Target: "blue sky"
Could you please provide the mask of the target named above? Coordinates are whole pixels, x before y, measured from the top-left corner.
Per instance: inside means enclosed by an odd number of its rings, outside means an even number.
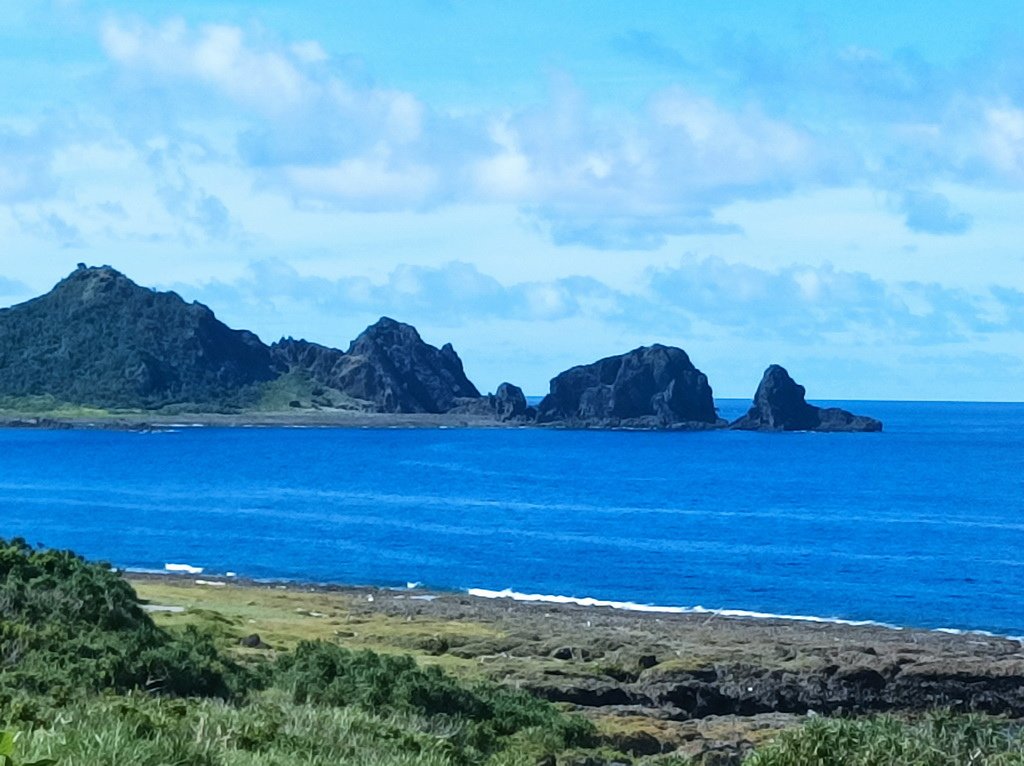
[[[250,327],[269,342],[285,334],[342,346],[382,313],[413,323],[435,345],[452,340],[481,389],[508,379],[538,394],[559,369],[656,341],[685,347],[721,397],[749,397],[767,363],[782,363],[817,397],[1021,400],[1024,371],[1024,85],[1024,3],[862,3],[580,2],[180,2],[174,3],[8,2],[0,49],[0,304],[14,303],[47,289],[80,262],[113,264],[137,280],[207,302],[230,325]]]

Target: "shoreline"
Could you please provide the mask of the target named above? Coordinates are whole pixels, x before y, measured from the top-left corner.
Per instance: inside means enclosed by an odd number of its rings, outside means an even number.
[[[208,625],[234,646],[262,644],[264,654],[290,650],[301,641],[322,640],[353,650],[412,655],[421,664],[437,665],[468,680],[481,679],[506,684],[567,707],[592,719],[613,743],[650,754],[679,751],[694,757],[713,751],[729,752],[738,759],[758,741],[817,716],[917,715],[940,708],[1024,719],[1024,648],[1020,641],[986,635],[704,613],[630,611],[597,604],[489,598],[469,593],[218,577],[193,574],[124,573],[156,621],[162,626]]]
[[[894,624],[877,620],[830,617],[819,615],[770,613],[726,607],[710,608],[699,605],[689,606],[646,604],[597,598],[520,592],[509,589],[495,590],[471,587],[466,589],[443,589],[413,584],[405,587],[361,584],[321,582],[281,578],[255,578],[230,574],[204,574],[202,570],[189,572],[189,565],[177,565],[183,569],[165,571],[114,567],[129,582],[172,582],[187,587],[228,587],[281,590],[306,593],[338,594],[359,597],[384,595],[428,602],[458,600],[462,605],[468,599],[477,604],[489,604],[500,609],[503,605],[560,610],[617,614],[629,619],[646,617],[651,619],[682,618],[686,620],[706,621],[717,618],[741,624],[764,625],[823,626],[897,633],[910,638],[920,635],[935,635],[968,638],[974,637],[1009,642],[1024,648],[1024,636],[1002,633],[980,628],[932,627]]]

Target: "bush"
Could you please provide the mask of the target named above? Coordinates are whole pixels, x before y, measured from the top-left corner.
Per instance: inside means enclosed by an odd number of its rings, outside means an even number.
[[[1024,766],[1024,745],[1019,728],[1012,728],[1003,720],[938,712],[914,721],[906,721],[890,716],[851,720],[817,719],[800,728],[782,733],[772,742],[754,753],[744,762],[744,766],[874,766],[881,764],[897,764],[907,766]]]
[[[0,540],[0,705],[20,690],[66,699],[86,691],[142,689],[163,694],[228,697],[246,685],[243,670],[221,656],[210,638],[191,630],[177,637],[157,627],[140,607],[132,587],[106,565],[89,563],[69,551],[35,550],[19,539],[8,542]]]
[[[437,667],[420,668],[412,657],[378,654],[368,650],[355,652],[326,642],[302,642],[294,653],[280,657],[273,672],[274,685],[290,694],[293,702],[340,707],[353,706],[379,714],[411,714],[455,720],[465,723],[460,733],[461,744],[483,752],[493,751],[502,738],[535,734],[546,743],[545,750],[592,744],[596,735],[593,725],[581,717],[564,715],[549,702],[493,683],[464,686]]]

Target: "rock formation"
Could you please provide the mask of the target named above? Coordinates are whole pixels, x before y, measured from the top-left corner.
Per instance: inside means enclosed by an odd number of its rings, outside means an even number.
[[[719,425],[711,390],[706,376],[694,366],[684,351],[678,348],[655,345],[639,348],[622,355],[605,358],[589,365],[574,367],[556,376],[551,382],[550,392],[538,406],[537,423],[557,423],[578,427],[622,427],[655,428],[682,427],[705,428]]]
[[[730,428],[741,430],[776,431],[834,431],[869,432],[882,430],[882,423],[874,418],[854,414],[840,408],[820,408],[807,403],[805,399],[805,388],[794,381],[783,367],[773,364],[767,368],[754,396],[754,402],[748,413],[730,424]]]
[[[492,418],[504,423],[511,423],[515,422],[524,423],[532,422],[536,416],[535,408],[529,407],[523,391],[519,387],[507,382],[499,385],[495,393],[476,398],[459,400],[456,407],[449,411],[453,414],[466,415],[484,418]]]
[[[355,399],[367,402],[377,411],[396,413],[444,413],[456,406],[461,398],[479,398],[479,392],[466,376],[460,358],[449,343],[439,349],[424,342],[414,327],[385,317],[369,327],[354,340],[346,352],[301,340],[284,339],[273,346],[276,355],[291,368],[306,371],[314,381],[342,392]]]
[[[110,408],[155,408],[175,404],[197,405],[210,409],[243,405],[255,396],[256,385],[279,375],[270,351],[253,333],[227,328],[205,305],[184,302],[177,294],[143,288],[109,266],[90,268],[83,265],[43,296],[0,311],[0,394],[8,396],[49,396],[60,401]]]

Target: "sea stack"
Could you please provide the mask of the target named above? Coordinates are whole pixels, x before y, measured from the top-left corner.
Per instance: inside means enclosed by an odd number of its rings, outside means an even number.
[[[704,429],[723,425],[718,419],[708,378],[695,367],[683,349],[659,345],[638,348],[624,354],[605,358],[591,364],[574,367],[561,373],[551,381],[550,392],[538,406],[537,423],[584,428],[681,428]]]
[[[820,408],[805,402],[805,387],[796,383],[785,369],[773,363],[765,372],[755,394],[753,405],[746,414],[732,423],[729,428],[739,430],[774,431],[878,432],[882,430],[882,423],[874,418],[854,414],[839,408]]]

